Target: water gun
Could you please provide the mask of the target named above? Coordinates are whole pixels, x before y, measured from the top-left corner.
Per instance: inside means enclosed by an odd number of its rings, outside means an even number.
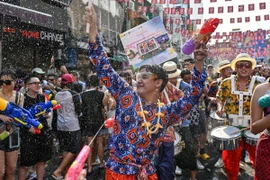
[[[258,99],[258,103],[260,107],[265,108],[270,107],[270,92],[267,92],[266,94]]]
[[[210,40],[211,34],[215,31],[219,24],[219,19],[217,18],[210,18],[204,23],[200,30],[199,30],[194,33],[192,38],[187,41],[186,42],[182,48],[182,52],[186,55],[189,55],[193,53],[195,49],[196,45],[204,43],[205,44]]]
[[[104,124],[106,128],[109,128],[113,126],[115,118],[113,117],[104,121],[103,125],[101,126],[89,144],[90,145],[85,145],[78,155],[75,160],[70,167],[67,172],[65,180],[75,180],[79,175],[84,166],[84,164],[86,160],[87,159],[91,149],[90,146],[96,137],[99,133],[103,126]]]
[[[44,95],[47,101],[50,101],[53,95],[51,91],[49,90],[44,90],[43,96]]]
[[[87,159],[91,149],[89,145],[85,145],[78,155],[75,160],[72,164],[68,170],[68,172],[67,172],[65,180],[75,180],[79,175],[84,166],[86,159]]]
[[[53,101],[49,101],[45,103],[43,102],[38,103],[32,106],[28,109],[30,113],[31,113],[33,117],[37,117],[45,113],[47,113],[51,111],[51,110],[55,110],[61,107],[59,103],[58,105],[56,100],[51,100]]]
[[[2,98],[0,98],[0,112],[1,110],[3,114],[8,116],[12,118],[15,122],[13,123],[17,126],[24,126],[28,128],[29,128],[33,127],[37,129],[36,133],[38,134],[43,127],[43,126],[40,122],[33,118],[30,112],[23,108],[13,103],[7,101]]]

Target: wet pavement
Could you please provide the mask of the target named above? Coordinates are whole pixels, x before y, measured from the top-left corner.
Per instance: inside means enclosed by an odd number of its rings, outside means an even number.
[[[209,160],[205,161],[201,159],[200,160],[201,163],[207,167],[203,170],[199,170],[197,174],[197,180],[227,180],[225,172],[223,168],[213,168],[214,164],[214,163],[218,157],[218,152],[212,147],[210,143],[208,146],[207,144],[207,151],[211,158]],[[239,180],[252,180],[254,176],[254,171],[251,165],[241,161],[240,166]],[[49,180],[54,180],[51,176],[52,172],[57,168],[61,161],[59,154],[56,154],[53,159],[49,161],[47,166],[46,169],[46,174],[44,179]],[[102,180],[104,179],[105,171],[104,169],[99,169],[97,165],[92,168],[94,169],[92,174],[87,177],[88,180]],[[189,180],[190,178],[190,172],[187,170],[183,170],[183,174],[180,176],[176,176],[175,180]]]
[[[215,168],[214,165],[218,158],[219,158],[219,154],[215,147],[212,146],[211,140],[210,133],[208,133],[208,139],[207,137],[209,143],[206,144],[206,152],[210,155],[210,159],[206,161],[199,159],[201,163],[206,167],[202,170],[198,170],[197,176],[197,180],[226,180],[226,174],[223,168]],[[239,180],[253,180],[254,175],[254,171],[252,165],[241,161],[240,165]],[[48,180],[52,180],[51,174],[57,167],[60,163],[62,159],[59,158],[60,154],[55,154],[53,159],[48,162],[46,169],[46,174],[44,179]],[[93,173],[86,178],[89,180],[100,180],[104,179],[105,171],[104,169],[99,169],[97,164],[96,166],[93,166]],[[187,170],[183,170],[182,175],[180,176],[176,176],[175,180],[189,180],[190,178],[190,172]],[[212,129],[211,125],[211,121],[209,121],[208,128],[208,129]],[[108,151],[105,151],[105,158],[108,153]]]

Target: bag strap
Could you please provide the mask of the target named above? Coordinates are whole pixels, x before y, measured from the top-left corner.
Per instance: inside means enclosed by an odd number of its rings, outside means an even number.
[[[19,105],[19,101],[18,103],[19,97],[19,93],[20,92],[16,91],[15,100],[15,104]]]

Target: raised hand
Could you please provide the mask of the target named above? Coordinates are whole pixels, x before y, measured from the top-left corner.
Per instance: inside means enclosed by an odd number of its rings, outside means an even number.
[[[86,24],[88,23],[90,24],[89,37],[90,42],[95,42],[95,40],[97,33],[97,16],[94,8],[93,5],[90,7],[86,7],[86,10],[84,15],[83,18]]]

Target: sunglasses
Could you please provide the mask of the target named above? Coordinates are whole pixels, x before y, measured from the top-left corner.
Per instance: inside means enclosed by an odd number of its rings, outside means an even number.
[[[40,82],[30,82],[32,83],[28,83],[28,85],[32,85],[32,84],[36,85],[40,85],[42,83]]]
[[[0,80],[0,85],[4,85],[3,84],[7,85],[11,85],[11,84],[13,80]]]
[[[150,72],[141,72],[137,73],[136,77],[136,81],[140,80],[140,79],[144,80],[151,79],[155,79],[156,77],[156,75]]]
[[[249,62],[240,62],[236,64],[236,67],[239,68],[243,68],[244,67],[248,69],[252,67],[252,64]]]

